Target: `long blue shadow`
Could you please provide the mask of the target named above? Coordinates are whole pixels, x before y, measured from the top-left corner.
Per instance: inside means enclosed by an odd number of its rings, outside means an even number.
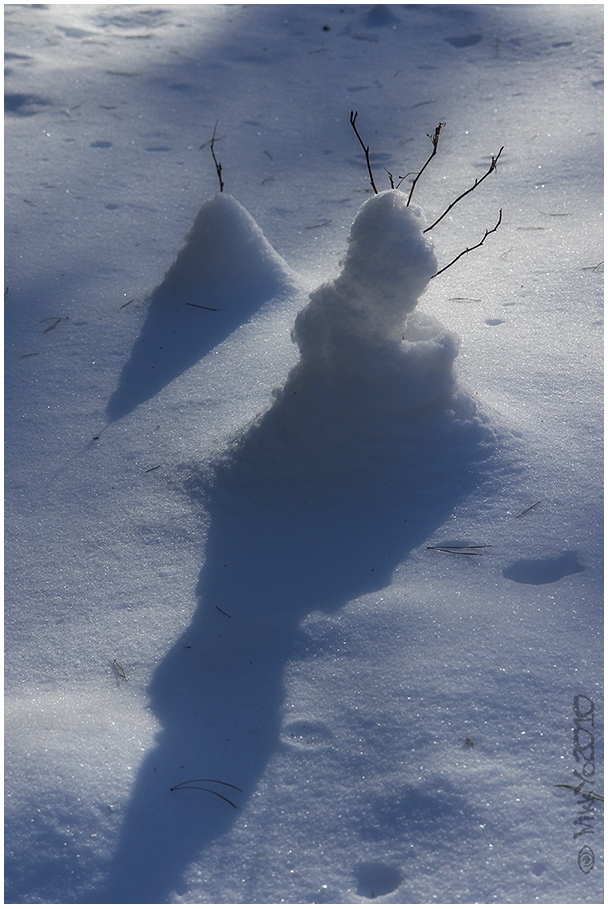
[[[167,654],[154,675],[149,691],[151,709],[163,726],[155,746],[143,761],[132,793],[118,847],[104,887],[91,901],[133,903],[164,902],[185,891],[184,875],[193,860],[204,860],[205,846],[231,828],[255,791],[269,759],[279,747],[286,663],[298,653],[301,620],[312,610],[336,611],[353,598],[388,585],[395,567],[442,524],[460,501],[482,482],[490,467],[489,453],[493,448],[492,434],[481,420],[458,421],[447,411],[428,424],[418,460],[411,455],[393,471],[392,484],[383,484],[375,473],[387,467],[371,465],[358,479],[376,495],[334,505],[332,487],[327,487],[328,505],[319,504],[320,483],[311,479],[300,486],[295,496],[282,479],[268,480],[253,502],[251,476],[243,483],[243,459],[251,453],[247,445],[235,451],[208,491],[195,470],[189,472],[182,487],[211,517],[204,563],[196,592],[197,606],[191,624]],[[267,437],[273,410],[250,432]],[[177,785],[194,779],[196,789],[174,789]]]

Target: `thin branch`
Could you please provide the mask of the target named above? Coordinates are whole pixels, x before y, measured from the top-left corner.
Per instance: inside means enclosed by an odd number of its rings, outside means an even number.
[[[194,789],[211,793],[227,802],[233,807],[237,809],[238,807],[235,803],[225,796],[215,790],[208,787],[192,785],[198,783],[214,783],[219,785],[226,786],[239,792],[243,791],[238,787],[220,780],[214,779],[205,778],[201,779],[189,780],[171,787],[170,791],[180,791],[184,789]]]
[[[532,505],[526,508],[520,513],[516,516],[516,519],[519,519],[526,515],[531,511],[538,505],[542,502],[539,500]]]
[[[409,206],[411,202],[413,193],[417,182],[426,168],[437,152],[437,151],[441,129],[447,124],[440,122],[436,128],[434,135],[428,134],[428,137],[432,140],[433,150],[430,156],[414,179],[410,191],[407,202],[407,206]]]
[[[364,151],[370,179],[370,182],[375,194],[378,194],[378,190],[375,183],[372,171],[369,154],[369,148],[364,143],[356,127],[356,120],[358,115],[357,111],[351,111],[350,116],[350,123]]]
[[[216,137],[216,132],[217,126],[219,121],[217,120],[215,124],[213,134],[210,145],[211,152],[213,160],[215,165],[220,186],[220,192],[222,192],[224,187],[224,183],[222,177],[222,167],[221,163],[217,159],[215,153],[214,148]]]
[[[398,181],[396,184],[393,174],[386,168],[384,168],[389,177],[391,189],[399,189],[403,181],[414,172],[409,172],[403,176],[398,175],[397,180]]]
[[[206,782],[215,783],[221,785],[226,786],[240,792],[243,792],[243,790],[236,786],[232,784],[217,779],[207,778],[199,778],[190,780],[177,784],[169,790],[172,791],[182,788],[187,785],[194,783],[201,782]]]
[[[386,168],[384,168],[389,177],[391,189],[398,189],[407,176],[412,175],[410,174],[414,172],[410,172],[403,176],[398,175],[397,179],[397,183],[395,182],[393,174]]]
[[[496,168],[497,163],[504,149],[503,145],[497,155],[492,157],[490,166],[488,170],[481,178],[477,179],[471,187],[456,198],[448,207],[439,218],[428,227],[424,229],[423,233],[430,231],[442,220],[455,205],[467,195],[475,190]]]
[[[431,550],[453,554],[460,554],[469,556],[482,555],[484,550],[488,548],[492,548],[490,544],[450,545],[448,544],[445,546],[426,546],[427,550]]]
[[[585,801],[596,800],[604,802],[604,796],[597,794],[593,791],[586,793],[582,792],[579,788],[568,784],[555,784],[555,788],[564,788],[572,790],[575,793],[582,796]]]
[[[198,304],[190,303],[192,302],[187,302],[186,305],[188,305],[192,307],[198,308],[210,311],[218,311],[218,309]]]
[[[406,178],[415,172],[409,172],[403,176],[399,177],[398,176],[398,181],[395,188],[398,189]]]
[[[228,803],[233,807],[237,809],[238,807],[237,805],[225,796],[218,792],[214,790],[207,787],[195,786],[189,786],[183,785],[179,787],[172,787],[169,791],[176,791],[186,789],[194,789],[211,793],[222,799]]]
[[[438,271],[431,277],[436,277],[454,264],[464,255],[482,246],[488,236],[496,231],[501,223],[502,219],[502,209],[500,209],[498,220],[494,228],[486,230],[484,235],[481,241],[473,247],[465,249],[448,264]]]
[[[117,674],[117,676],[125,681],[128,681],[128,678],[123,668],[116,659],[113,659],[113,666]]]

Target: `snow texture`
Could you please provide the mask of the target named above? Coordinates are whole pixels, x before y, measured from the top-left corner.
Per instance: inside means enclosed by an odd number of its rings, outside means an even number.
[[[166,385],[199,360],[265,303],[293,289],[294,281],[285,262],[274,251],[252,218],[231,195],[218,193],[202,205],[179,253],[160,284],[152,294],[145,324],[121,375],[119,386],[108,402],[107,414],[112,419],[118,419],[159,392]],[[198,310],[213,313],[203,325]]]
[[[296,317],[292,335],[301,352],[284,385],[273,392],[274,405],[237,438],[220,471],[220,486],[234,485],[238,495],[262,505],[271,503],[325,506],[354,503],[376,507],[404,501],[410,509],[426,507],[417,498],[428,485],[460,492],[470,481],[473,465],[491,450],[491,437],[469,396],[457,390],[453,366],[458,350],[458,339],[431,317],[414,314],[416,304],[438,267],[432,244],[423,234],[423,213],[407,203],[407,196],[396,189],[376,195],[362,205],[351,228],[339,275],[313,292],[307,305]]]
[[[5,593],[5,903],[595,904],[602,901],[602,407],[602,5],[34,5],[6,6]],[[487,167],[502,145],[500,167],[431,231],[423,232]],[[355,109],[380,192],[370,191],[364,155],[348,123]],[[407,189],[432,150],[426,137],[445,122],[438,150],[407,204]],[[434,276],[494,223],[501,207],[503,223],[485,244]],[[208,145],[213,134],[227,191],[221,193]],[[385,172],[411,175],[393,191]]]
[[[387,586],[397,565],[412,548],[423,543],[458,500],[483,483],[483,465],[497,441],[466,395],[457,393],[453,365],[457,352],[456,338],[432,320],[414,318],[413,310],[438,265],[430,242],[422,234],[423,216],[400,191],[388,191],[365,202],[353,222],[340,275],[311,294],[308,305],[297,314],[293,335],[302,355],[282,387],[275,390],[273,405],[240,434],[217,460],[216,474],[185,465],[185,484],[204,499],[209,517],[205,567],[197,589],[199,606],[191,624],[155,671],[149,690],[151,707],[163,730],[142,766],[109,879],[94,899],[109,902],[152,901],[167,890],[180,869],[226,828],[231,818],[220,803],[218,817],[201,828],[197,812],[181,817],[179,838],[171,824],[160,835],[153,818],[159,809],[155,773],[187,759],[192,767],[210,760],[200,730],[222,728],[222,738],[215,745],[212,777],[187,782],[187,791],[209,791],[232,806],[254,796],[272,752],[268,745],[279,737],[284,670],[300,638],[299,627],[312,608],[332,614],[355,598]],[[247,269],[259,289],[266,287],[268,247],[258,242]],[[229,277],[232,230],[218,237],[214,261],[225,264],[218,285]],[[232,201],[230,214],[216,202],[223,226],[233,217],[237,238],[244,217]],[[194,228],[187,241],[188,253],[207,252],[206,237]],[[240,627],[237,636],[214,633],[225,620]],[[181,252],[171,271],[180,274],[185,258]],[[239,788],[224,780],[239,779]],[[247,580],[243,589],[235,574]]]

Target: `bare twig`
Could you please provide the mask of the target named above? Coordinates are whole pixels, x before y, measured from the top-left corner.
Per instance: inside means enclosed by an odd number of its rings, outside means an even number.
[[[304,229],[308,230],[312,230],[317,229],[331,223],[332,219],[326,219],[314,225],[305,225]]]
[[[398,176],[398,181],[395,188],[399,188],[405,179],[409,176],[415,172],[409,172],[403,176],[399,177]]]
[[[70,108],[65,109],[64,112],[67,116],[70,116],[72,111],[79,109],[84,103],[84,101],[81,101],[80,103]]]
[[[226,786],[239,792],[243,792],[240,788],[228,783],[214,779],[205,779],[197,779],[186,781],[170,788],[170,791],[179,791],[185,789],[194,789],[211,793],[227,802],[233,807],[237,809],[237,805],[225,796],[215,790],[208,787],[199,786],[192,784],[207,782],[219,785]]]
[[[567,784],[555,784],[555,788],[565,788],[570,790],[577,794],[582,796],[585,801],[596,800],[604,802],[604,796],[598,794],[593,791],[586,793],[582,791],[577,787]]]
[[[215,165],[220,186],[220,192],[222,192],[224,187],[224,183],[222,177],[222,167],[221,163],[217,159],[215,153],[214,147],[216,139],[216,132],[217,126],[219,121],[216,121],[214,128],[213,134],[210,145],[211,152],[213,160]]]
[[[516,519],[522,518],[524,516],[534,509],[535,507],[541,503],[541,500],[539,500],[527,508],[526,508],[519,514],[516,517]]]
[[[364,143],[360,135],[356,126],[356,120],[358,115],[357,111],[351,111],[350,116],[350,123],[364,151],[369,174],[370,182],[375,194],[378,194],[378,190],[375,183],[370,162],[369,149]]]
[[[423,233],[431,231],[448,213],[457,203],[467,195],[475,190],[496,168],[497,163],[504,149],[503,145],[497,155],[492,157],[491,164],[488,170],[481,178],[477,179],[471,187],[456,198],[440,216],[431,225],[424,229]]]
[[[436,155],[441,131],[441,129],[447,124],[440,122],[436,128],[434,135],[428,134],[428,136],[432,142],[433,150],[431,154],[421,169],[415,177],[411,187],[407,201],[407,205],[410,205],[415,187],[420,177],[434,156]]]
[[[444,552],[451,554],[458,554],[471,556],[483,554],[483,550],[491,548],[490,544],[453,545],[452,545],[448,544],[445,546],[426,546],[427,550],[431,550],[435,551]]]
[[[397,176],[398,183],[395,183],[393,175],[386,167],[385,170],[389,177],[391,188],[395,189],[399,188],[404,180],[414,172],[409,172],[403,176]]]
[[[50,331],[57,327],[57,326],[63,319],[68,320],[69,317],[50,317],[45,319],[41,320],[41,323],[48,322],[52,322],[52,324],[46,327],[42,332],[45,333]]]
[[[217,783],[215,784],[226,786],[240,792],[243,792],[243,790],[236,786],[232,784],[217,779],[207,778],[196,778],[198,779],[189,780],[172,787],[170,791],[172,791],[183,788],[188,785],[195,783],[202,782]]]
[[[449,263],[445,266],[437,271],[432,277],[436,277],[453,265],[464,255],[482,246],[488,236],[496,231],[501,223],[502,219],[502,209],[500,209],[498,220],[494,228],[486,230],[484,235],[481,241],[473,247],[464,250]]]
[[[604,261],[600,261],[597,265],[593,266],[583,267],[582,271],[583,270],[587,270],[596,271],[604,266]],[[8,287],[7,290],[8,292]]]
[[[116,659],[113,659],[113,666],[117,674],[117,676],[125,681],[128,681],[128,677],[125,672],[123,668]]]
[[[385,168],[392,189],[399,189],[402,184],[407,177],[408,177],[415,172],[413,170],[409,170],[407,174],[402,177],[398,176],[396,184],[392,172],[386,168]]]
[[[483,555],[482,550],[491,548],[489,543],[483,546],[428,546],[427,549],[432,549],[436,552],[447,552],[451,555]]]
[[[210,311],[216,311],[217,313],[218,309],[216,308],[210,307],[198,304],[187,302],[186,305],[193,307],[202,309]]]

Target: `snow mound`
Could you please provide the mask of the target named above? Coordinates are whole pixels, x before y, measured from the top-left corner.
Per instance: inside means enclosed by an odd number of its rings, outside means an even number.
[[[218,193],[202,205],[179,253],[160,284],[153,293],[145,322],[121,375],[118,387],[109,401],[106,413],[111,420],[120,418],[156,394],[166,385],[194,364],[267,303],[293,290],[297,280],[284,260],[275,252],[250,214],[230,194]]]
[[[362,340],[368,347],[401,342],[404,319],[416,306],[430,279],[438,269],[431,241],[423,236],[423,215],[417,207],[407,205],[406,195],[398,191],[391,190],[374,196],[362,206],[352,225],[340,274],[333,282],[323,285],[311,295],[310,304],[297,316],[294,335],[304,359],[332,357],[336,353],[358,354],[357,343]]]
[[[202,205],[180,251],[154,295],[155,301],[169,303],[196,304],[225,311],[229,302],[231,309],[249,315],[256,306],[280,293],[289,281],[289,269],[286,263],[274,250],[253,218],[239,202],[229,194],[218,193]]]
[[[302,354],[283,387],[275,389],[273,406],[235,440],[219,466],[220,483],[265,501],[295,496],[298,502],[346,502],[393,489],[424,488],[444,482],[459,461],[461,471],[487,451],[491,435],[469,396],[457,389],[454,368],[459,339],[433,318],[413,312],[437,266],[432,244],[422,233],[424,220],[420,209],[407,205],[406,196],[395,189],[373,196],[361,208],[351,228],[340,275],[312,292],[308,305],[296,316],[293,337]]]

